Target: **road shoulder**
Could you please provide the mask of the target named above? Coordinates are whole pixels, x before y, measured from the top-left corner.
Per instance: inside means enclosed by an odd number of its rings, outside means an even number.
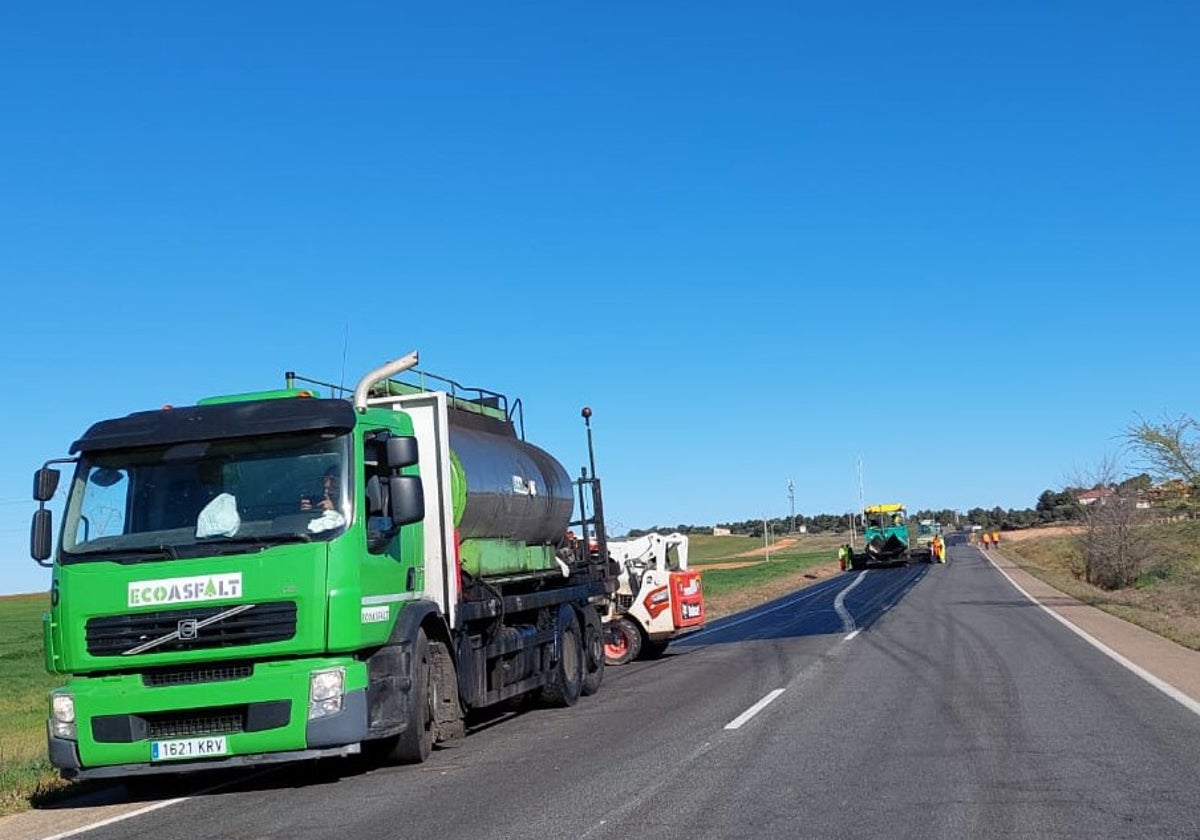
[[[1080,601],[1052,587],[1021,568],[996,548],[982,553],[1033,599],[1100,643],[1190,699],[1200,705],[1200,653]]]

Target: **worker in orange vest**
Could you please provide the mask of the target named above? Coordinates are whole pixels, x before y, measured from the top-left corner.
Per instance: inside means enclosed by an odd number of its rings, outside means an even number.
[[[987,531],[983,531],[981,535],[982,543],[985,550],[990,547],[991,537],[991,533]]]
[[[999,530],[997,530],[992,532],[991,542],[993,546],[998,546],[1000,539],[1000,534]]]
[[[945,563],[945,551],[941,536],[937,534],[935,534],[932,540],[932,547],[933,557],[936,562]]]

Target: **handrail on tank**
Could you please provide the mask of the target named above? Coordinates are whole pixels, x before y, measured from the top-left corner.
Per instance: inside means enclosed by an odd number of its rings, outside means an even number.
[[[377,396],[412,392],[392,390],[389,385],[395,388],[406,388],[424,392],[432,389],[430,383],[440,383],[448,394],[452,406],[482,413],[493,411],[515,425],[521,440],[525,439],[523,403],[519,397],[510,403],[506,395],[488,389],[465,386],[454,380],[424,371],[415,369],[417,355],[416,351],[407,356],[372,371],[358,384],[353,396],[354,405],[361,413],[364,409],[360,403],[360,390],[366,381],[365,399],[369,399],[373,388]],[[297,375],[294,371],[287,371],[285,375],[286,387],[291,389],[301,382],[330,389],[331,396],[345,396],[349,389],[343,386]],[[416,384],[389,379],[393,376],[406,371],[417,379]],[[488,406],[489,398],[494,399],[496,405]],[[412,364],[406,364],[409,358],[414,360]]]
[[[507,410],[507,417],[511,422],[515,416],[519,414],[519,419],[518,428],[521,441],[525,439],[523,411],[523,405],[519,397],[514,400],[510,409]]]
[[[374,390],[389,395],[428,391],[440,388],[448,394],[450,406],[513,423],[518,427],[520,439],[524,440],[524,429],[523,406],[519,397],[510,404],[507,396],[496,391],[479,387],[465,386],[455,380],[413,368],[407,371],[408,375],[417,378],[415,382],[390,379],[381,382]]]
[[[507,396],[492,390],[474,386],[466,386],[452,379],[423,371],[412,370],[412,374],[419,375],[420,387],[426,389],[425,379],[429,379],[443,384],[451,399],[459,407],[467,407],[473,404],[480,409],[488,407],[489,397],[495,400],[494,410],[503,414],[506,420],[512,419]],[[475,396],[466,396],[471,393]]]
[[[360,379],[354,391],[353,402],[355,410],[362,414],[367,408],[367,396],[371,386],[394,375],[415,367],[418,362],[418,352],[414,351],[406,355],[385,364],[369,372]]]

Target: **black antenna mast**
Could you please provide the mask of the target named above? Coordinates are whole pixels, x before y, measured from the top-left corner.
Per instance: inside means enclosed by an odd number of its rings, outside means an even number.
[[[339,392],[345,394],[345,375],[348,346],[349,326],[348,321],[344,326],[344,337],[341,376],[339,386]]]

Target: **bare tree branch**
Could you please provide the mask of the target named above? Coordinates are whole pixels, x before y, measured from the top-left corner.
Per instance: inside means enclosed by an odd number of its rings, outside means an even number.
[[[1187,414],[1173,417],[1166,417],[1159,423],[1150,422],[1139,416],[1138,421],[1127,428],[1124,437],[1128,445],[1143,461],[1145,466],[1160,480],[1181,479],[1191,484],[1200,476],[1200,424]]]

